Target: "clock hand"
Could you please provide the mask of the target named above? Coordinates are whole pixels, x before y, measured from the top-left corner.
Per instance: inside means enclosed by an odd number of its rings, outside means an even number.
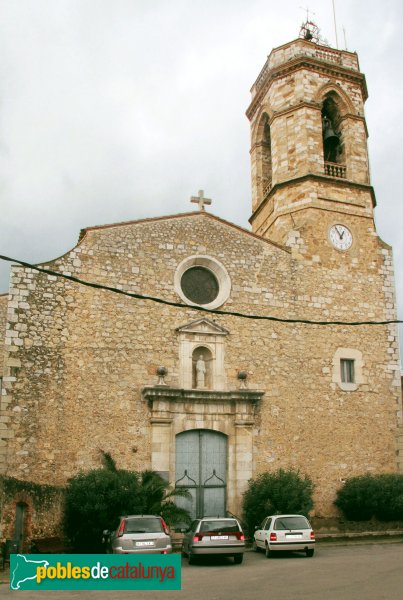
[[[345,233],[345,231],[344,229],[341,235],[340,234],[340,239],[342,239]]]

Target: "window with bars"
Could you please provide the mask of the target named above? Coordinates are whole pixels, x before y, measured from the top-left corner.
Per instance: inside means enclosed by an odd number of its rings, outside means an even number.
[[[340,361],[341,383],[355,383],[355,372],[354,365],[355,361],[352,359],[341,359]]]

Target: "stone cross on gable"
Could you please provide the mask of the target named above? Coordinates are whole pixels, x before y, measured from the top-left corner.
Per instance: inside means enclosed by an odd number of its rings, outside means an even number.
[[[213,200],[204,197],[204,191],[199,189],[198,196],[192,196],[191,198],[191,202],[193,203],[197,203],[199,206],[199,210],[201,211],[205,211],[205,205],[211,205],[212,201]]]

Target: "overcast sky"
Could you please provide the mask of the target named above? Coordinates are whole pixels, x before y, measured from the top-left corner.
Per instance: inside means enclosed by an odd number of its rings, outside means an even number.
[[[249,90],[272,48],[297,38],[305,14],[301,0],[87,0],[0,0],[0,253],[33,262],[52,260],[74,246],[83,227],[194,210],[188,199],[201,188],[213,199],[212,213],[248,228],[251,205],[249,149],[249,125],[245,112],[250,100]],[[369,96],[366,106],[372,180],[377,197],[376,222],[379,235],[394,248],[400,319],[403,319],[403,200],[401,195],[403,124],[402,110],[403,104],[403,12],[400,0],[335,0],[339,47],[358,52],[361,70],[366,74]],[[311,15],[331,45],[336,46],[332,0],[310,0]],[[8,265],[0,263],[0,293],[8,290]]]

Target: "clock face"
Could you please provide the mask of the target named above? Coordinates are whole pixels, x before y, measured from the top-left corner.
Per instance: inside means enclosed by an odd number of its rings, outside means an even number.
[[[336,249],[346,251],[351,247],[353,240],[352,234],[349,229],[345,225],[337,224],[332,226],[329,233],[329,237],[331,242]]]

